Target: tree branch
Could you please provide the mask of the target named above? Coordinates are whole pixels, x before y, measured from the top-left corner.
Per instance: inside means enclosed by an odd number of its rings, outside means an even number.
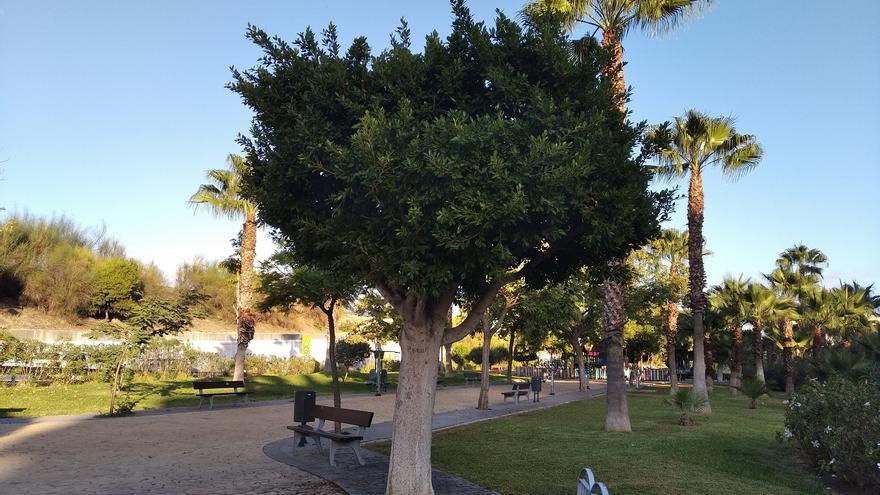
[[[492,281],[492,282],[468,314],[468,315],[460,324],[446,330],[443,337],[442,344],[449,344],[458,341],[468,334],[472,332],[480,321],[485,311],[492,302],[500,289],[507,281],[507,277],[499,277]]]

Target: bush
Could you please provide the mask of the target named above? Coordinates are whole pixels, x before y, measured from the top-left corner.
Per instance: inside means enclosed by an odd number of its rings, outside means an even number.
[[[248,374],[252,376],[265,374],[276,375],[295,375],[310,374],[319,370],[319,363],[311,357],[296,357],[266,356],[250,355],[246,355],[245,366]]]
[[[786,429],[783,436],[792,440],[819,471],[832,474],[860,487],[880,486],[880,391],[865,381],[853,381],[840,376],[831,376],[826,382],[810,381],[791,398],[785,419]]]
[[[757,400],[762,396],[767,394],[768,390],[764,382],[761,381],[754,377],[745,377],[738,389],[751,400],[749,406],[752,410],[757,408]]]
[[[770,390],[781,391],[785,391],[785,372],[783,363],[779,362],[770,364],[765,367],[765,377],[767,386]],[[794,361],[795,370],[794,383],[796,389],[801,387],[810,375],[811,367],[809,359],[799,358]]]
[[[497,346],[495,347],[491,347],[489,351],[489,364],[492,365],[499,363],[507,359],[508,355],[507,349],[503,346]],[[475,364],[482,365],[482,346],[472,348],[468,355],[468,359]]]
[[[461,343],[457,343],[452,346],[451,353],[451,359],[459,368],[463,367],[468,359],[469,350],[467,346]]]

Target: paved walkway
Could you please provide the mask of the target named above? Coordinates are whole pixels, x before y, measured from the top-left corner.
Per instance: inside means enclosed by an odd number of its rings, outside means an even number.
[[[23,494],[212,494],[216,495],[323,494],[344,494],[337,486],[303,470],[267,457],[262,448],[289,436],[284,426],[292,422],[292,406],[288,400],[240,406],[216,407],[212,411],[185,409],[163,413],[139,414],[127,418],[93,419],[82,416],[45,418],[35,421],[4,421],[0,426],[0,493]],[[477,386],[440,388],[435,402],[435,427],[440,428],[533,409],[539,405],[528,402],[502,404],[500,393],[504,386],[492,387],[490,411],[476,411]],[[374,411],[375,427],[370,429],[370,439],[389,438],[395,396],[388,394],[378,397],[366,394],[343,396],[344,407]],[[541,407],[582,399],[575,383],[557,382],[557,396],[543,395]],[[321,403],[327,403],[330,397],[319,397]],[[600,385],[593,392],[601,392],[604,387]],[[341,451],[340,465],[346,460]]]

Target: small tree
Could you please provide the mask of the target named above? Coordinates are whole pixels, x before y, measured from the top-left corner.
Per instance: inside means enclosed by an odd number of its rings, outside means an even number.
[[[702,409],[706,403],[706,399],[694,393],[690,390],[679,389],[670,397],[666,399],[666,403],[674,405],[681,411],[681,415],[679,419],[679,424],[683,426],[691,426],[696,424],[691,414],[696,411]]]
[[[95,282],[95,291],[92,297],[91,305],[94,312],[101,314],[109,321],[112,317],[123,317],[134,308],[135,303],[141,299],[144,287],[141,277],[141,270],[139,265],[136,261],[123,258],[112,258],[100,261],[96,269]]]
[[[343,382],[347,379],[350,367],[354,366],[358,363],[363,361],[370,357],[371,353],[370,347],[367,342],[355,342],[349,339],[338,341],[335,347],[336,361],[344,367],[345,373],[343,377]]]
[[[117,407],[117,396],[120,391],[126,392],[125,367],[130,361],[139,356],[153,339],[167,335],[177,333],[191,326],[192,320],[199,315],[190,309],[199,296],[195,293],[187,292],[178,295],[176,299],[167,299],[147,298],[132,307],[127,318],[122,321],[102,322],[89,333],[89,337],[95,339],[113,339],[119,343],[112,360],[111,391],[109,415],[129,414],[135,403],[129,400]]]
[[[757,409],[757,400],[768,393],[768,391],[764,382],[754,377],[744,377],[742,380],[739,390],[750,399],[750,403],[749,408],[753,409]]]
[[[275,307],[282,307],[288,309],[295,303],[311,306],[321,311],[326,316],[328,328],[328,349],[325,365],[329,364],[331,376],[334,401],[334,407],[341,407],[341,396],[338,373],[336,350],[336,320],[335,313],[339,306],[351,302],[362,287],[353,276],[342,275],[338,272],[309,265],[295,264],[292,251],[282,249],[264,264],[264,272],[260,289],[266,296],[261,305],[263,310]]]

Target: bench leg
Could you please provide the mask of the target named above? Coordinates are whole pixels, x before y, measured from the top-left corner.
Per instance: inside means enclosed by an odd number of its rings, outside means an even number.
[[[199,408],[200,410],[203,406],[204,402],[204,397],[200,397],[200,401]]]
[[[209,409],[210,411],[213,407],[213,403],[214,397],[210,397],[209,400]]]
[[[363,466],[365,463],[364,459],[362,457],[360,449],[360,441],[355,441],[351,443],[351,447],[354,452],[356,457],[359,464]]]
[[[329,462],[331,466],[336,467],[337,465],[335,459],[335,455],[337,446],[337,442],[331,440],[331,441],[329,449]]]

